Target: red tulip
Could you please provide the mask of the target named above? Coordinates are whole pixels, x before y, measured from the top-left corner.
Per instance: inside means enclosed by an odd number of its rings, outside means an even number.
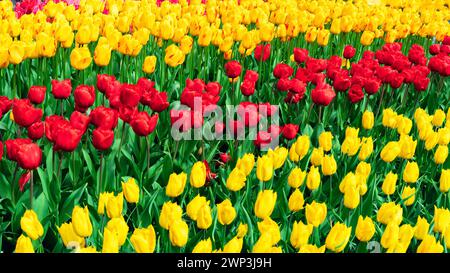
[[[374,94],[378,92],[382,84],[380,80],[376,78],[368,78],[364,81],[363,85],[366,92],[368,95]],[[359,86],[361,86],[360,84]]]
[[[58,127],[69,126],[69,122],[68,121],[64,119],[64,117],[56,115],[50,115],[52,116],[47,116],[45,119],[45,123],[44,128],[46,137],[50,142],[54,142],[54,140],[53,136]]]
[[[257,134],[256,138],[254,141],[254,145],[260,148],[266,146],[272,142],[272,138],[271,133],[264,131],[259,131]]]
[[[262,115],[266,117],[270,117],[275,113],[278,111],[278,106],[274,105],[272,105],[268,102],[264,102],[266,103],[260,103],[258,106],[258,112]]]
[[[14,121],[19,125],[23,127],[28,127],[30,126],[41,119],[43,115],[43,113],[42,109],[36,108],[33,107],[27,99],[21,99],[19,100],[15,100],[13,104],[12,110],[14,117]]]
[[[243,102],[238,106],[237,110],[237,114],[243,119],[245,126],[250,127],[256,127],[261,119],[261,115],[258,113],[258,109],[256,104]]]
[[[239,62],[234,60],[232,61],[230,61],[225,64],[225,72],[228,77],[232,79],[239,77],[241,73],[242,69],[242,68]]]
[[[70,79],[67,79],[59,81],[57,80],[53,80],[51,81],[52,87],[52,92],[53,96],[57,99],[66,99],[70,96],[72,89],[71,81]]]
[[[351,85],[352,83],[349,76],[348,76],[344,73],[337,73],[334,78],[333,85],[334,89],[339,92],[343,92],[347,90]]]
[[[299,101],[303,99],[303,94],[298,93],[288,92],[288,93],[284,100],[286,103],[295,104],[299,102]]]
[[[5,141],[6,148],[7,154],[7,158],[13,161],[17,161],[17,154],[20,146],[26,144],[31,144],[32,142],[32,140],[27,138],[25,139],[9,139]]]
[[[74,97],[75,103],[79,108],[86,109],[93,105],[95,101],[96,94],[95,93],[95,88],[92,86],[84,85],[80,85],[75,88],[74,93]],[[86,111],[82,111],[80,112],[84,112]]]
[[[217,174],[212,172],[208,163],[206,160],[203,160],[204,166],[205,164],[206,172],[206,181],[209,182],[210,182],[216,178],[217,178]]]
[[[320,105],[325,106],[329,105],[334,98],[335,98],[336,94],[332,87],[330,85],[326,84],[321,84],[323,85],[319,85],[311,91],[311,97],[314,103]]]
[[[61,150],[67,152],[73,152],[77,147],[81,140],[83,133],[81,130],[71,127],[73,126],[67,125],[69,126],[60,126],[55,128],[54,133],[52,133],[52,137],[54,140],[54,149],[57,150]]]
[[[391,87],[395,89],[398,89],[403,83],[404,78],[403,75],[398,72],[392,72],[394,73],[390,73],[387,79]]]
[[[107,129],[113,129],[117,126],[118,120],[118,112],[115,110],[101,106],[94,109],[90,112],[90,122],[95,126],[98,128]]]
[[[46,87],[44,86],[31,86],[28,93],[28,99],[34,104],[40,104],[44,101],[46,92]]]
[[[150,105],[149,105],[152,110],[156,112],[161,112],[163,111],[169,107],[168,97],[166,92],[155,92],[152,97],[150,101]]]
[[[442,44],[445,45],[450,45],[450,36],[446,35],[443,40]]]
[[[134,116],[130,122],[130,124],[133,130],[137,135],[142,136],[147,136],[153,132],[155,128],[158,121],[158,114],[155,114],[150,117],[148,113],[146,112],[140,112],[135,115]]]
[[[140,78],[137,83],[137,84],[144,92],[149,91],[154,88],[155,83],[152,81],[146,78]]]
[[[288,65],[283,63],[280,63],[276,65],[273,71],[273,75],[277,78],[279,79],[286,78],[290,77],[293,73],[294,72],[292,67]]]
[[[277,82],[277,86],[276,86],[278,90],[284,92],[288,91],[291,87],[291,80],[287,77],[285,78],[280,78]]]
[[[272,139],[274,138],[278,138],[279,136],[282,132],[283,128],[275,124],[270,125],[267,131],[271,134]]]
[[[204,81],[200,79],[196,79],[192,80],[188,78],[186,81],[186,88],[189,90],[195,91],[199,93],[203,92],[205,90],[206,86]],[[237,61],[232,61],[235,62]],[[233,66],[232,64],[231,66]],[[240,73],[239,74],[240,76]]]
[[[347,45],[344,49],[344,50],[343,54],[344,58],[348,59],[352,59],[354,56],[356,52],[356,50],[353,46],[349,45]]]
[[[31,144],[24,144],[20,145],[17,151],[17,162],[20,167],[27,170],[33,170],[37,168],[38,168],[41,163],[42,157],[42,152],[40,148],[37,144],[33,143],[29,143]]]
[[[222,86],[217,82],[209,82],[205,87],[207,93],[208,93],[214,96],[218,96],[219,95],[222,88]]]
[[[191,114],[190,110],[180,110],[172,109],[170,112],[171,124],[172,126],[177,125],[179,130],[182,132],[187,132],[191,127]]]
[[[220,160],[224,163],[226,163],[232,159],[229,153],[221,153],[219,154]]]
[[[113,75],[101,74],[97,74],[97,89],[102,93],[106,93],[106,91],[111,83],[115,81],[116,81],[116,79]]]
[[[244,81],[250,81],[254,83],[258,81],[259,77],[259,76],[258,72],[251,70],[247,70],[244,77]]]
[[[323,59],[308,58],[306,61],[306,69],[311,73],[318,73],[322,72],[326,69],[328,64],[327,60]]]
[[[302,97],[305,94],[306,90],[306,84],[303,82],[295,78],[291,80],[290,79],[290,84],[289,91],[294,93],[301,94]]]
[[[429,51],[431,55],[436,55],[440,53],[440,45],[438,44],[434,44],[429,47]]]
[[[112,145],[114,140],[114,131],[108,129],[104,129],[98,128],[93,130],[92,141],[95,148],[99,150],[105,150],[109,149]]]
[[[44,134],[44,124],[42,121],[38,121],[29,126],[28,129],[28,137],[33,140],[37,140],[41,138]]]
[[[13,102],[14,101],[9,99],[5,96],[0,96],[0,117],[11,109]]]
[[[75,111],[71,114],[70,119],[70,125],[75,128],[78,129],[84,134],[86,131],[90,122],[90,117],[80,112],[76,111]]]
[[[119,118],[126,123],[129,123],[138,111],[137,107],[129,107],[125,105],[121,105],[119,108]]]
[[[241,91],[244,96],[250,96],[254,94],[255,90],[255,83],[249,80],[244,80],[241,85],[240,87]]]
[[[352,85],[349,90],[348,93],[348,98],[352,103],[356,103],[360,101],[364,98],[364,94],[360,85]]]
[[[130,84],[122,84],[121,88],[120,89],[120,99],[121,103],[129,107],[135,107],[139,104],[143,91],[139,86]]]
[[[31,177],[31,173],[30,171],[26,171],[23,175],[20,176],[22,177],[20,177],[18,182],[20,191],[23,192],[24,187],[29,181]]]
[[[427,89],[430,82],[430,79],[426,77],[416,77],[414,80],[414,86],[416,91],[425,91]]]
[[[294,58],[296,62],[300,64],[305,62],[308,57],[309,52],[308,51],[307,49],[298,48],[294,48]]]
[[[255,59],[258,61],[264,61],[264,62],[270,57],[271,49],[271,45],[269,44],[265,44],[267,45],[260,45],[256,46],[254,53]]]
[[[284,138],[290,140],[295,138],[299,130],[299,126],[295,124],[287,124],[285,125],[284,125],[281,132]]]

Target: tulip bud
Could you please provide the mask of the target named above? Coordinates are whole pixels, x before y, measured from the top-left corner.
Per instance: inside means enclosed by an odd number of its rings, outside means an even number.
[[[367,242],[372,238],[375,233],[375,226],[372,220],[368,217],[362,218],[364,217],[360,215],[357,224],[355,234],[359,241],[363,242]]]
[[[441,173],[440,180],[440,190],[442,193],[446,193],[449,191],[450,187],[450,169],[443,169]]]
[[[408,186],[406,186],[403,191],[401,197],[404,202],[405,206],[410,206],[414,203],[415,199],[415,188],[412,188]]]
[[[310,161],[313,165],[317,167],[321,165],[322,164],[322,160],[324,155],[323,149],[321,148],[314,148],[311,155]]]
[[[258,158],[257,162],[257,166],[256,173],[257,177],[261,182],[265,182],[270,180],[271,179],[273,175],[274,169],[273,165],[274,165],[273,159],[267,155]]]
[[[192,253],[212,253],[212,243],[211,238],[207,238],[209,239],[201,240],[196,244],[196,245],[192,251]]]
[[[338,222],[332,227],[327,236],[325,244],[327,248],[328,249],[332,251],[337,253],[342,252],[345,248],[350,238],[352,228],[348,227],[344,224]]]
[[[189,229],[187,224],[180,218],[174,221],[170,226],[169,233],[169,237],[171,242],[173,246],[182,247],[186,244],[188,239],[189,233]]]
[[[435,152],[434,156],[434,160],[436,164],[444,164],[448,156],[448,146],[446,145],[439,145]]]
[[[239,158],[236,164],[236,168],[238,168],[242,171],[244,172],[245,176],[248,176],[252,170],[254,166],[255,162],[254,155],[252,154],[246,154],[241,158]]]
[[[138,203],[139,199],[139,191],[140,191],[139,187],[136,182],[134,178],[129,178],[126,182],[122,182],[122,187],[124,196],[128,203]]]
[[[295,151],[301,159],[308,153],[310,145],[310,140],[309,136],[305,135],[298,137],[295,143]]]
[[[186,211],[188,215],[192,220],[196,221],[197,219],[198,213],[201,207],[205,205],[206,205],[207,201],[205,197],[198,195],[196,197],[191,200],[188,204],[186,208]]]
[[[89,237],[92,233],[92,225],[90,220],[89,215],[88,207],[86,205],[84,208],[78,207],[80,206],[75,206],[72,212],[72,224],[75,232],[78,236],[83,237]]]
[[[44,231],[42,226],[38,218],[36,213],[32,210],[26,210],[20,221],[21,228],[32,240],[36,240],[43,235]]]
[[[120,217],[122,216],[123,204],[123,194],[122,192],[117,195],[118,196],[113,196],[109,198],[107,203],[106,206],[107,214],[109,218],[113,218]]]
[[[322,132],[319,137],[319,145],[325,152],[329,152],[331,150],[332,146],[332,142],[333,136],[331,132]]]
[[[69,247],[83,247],[85,246],[85,242],[84,238],[79,236],[76,234],[72,223],[64,223],[59,227],[57,227],[58,232],[60,235],[63,241],[64,246]]]
[[[386,229],[385,229],[381,238],[381,245],[385,248],[387,249],[395,247],[395,246],[397,243],[399,236],[399,227],[398,225],[394,223],[391,223],[387,225]]]
[[[449,225],[450,223],[450,212],[448,209],[442,208],[437,208],[435,205],[434,216],[434,226],[433,231],[435,232],[439,232],[443,234]]]
[[[313,166],[312,165],[306,179],[306,184],[309,190],[315,190],[319,187],[321,180],[319,170],[319,169]]]
[[[325,155],[323,158],[322,164],[321,166],[322,170],[322,174],[325,176],[330,176],[336,173],[337,169],[337,164],[333,156],[334,155]]]
[[[17,240],[15,250],[14,252],[17,253],[34,253],[34,250],[31,239],[22,234],[19,237]]]
[[[359,192],[356,187],[348,187],[344,194],[344,206],[350,209],[354,209],[359,205],[360,201],[360,196]]]
[[[392,141],[390,142],[389,142],[385,145],[380,154],[380,156],[382,159],[384,161],[388,163],[389,163],[395,160],[398,155],[400,154],[401,150],[401,148],[398,142]]]
[[[437,109],[434,114],[433,116],[432,123],[434,126],[438,127],[442,126],[443,123],[446,117],[446,116],[445,112],[440,109]]]
[[[307,204],[305,210],[305,216],[307,220],[307,223],[313,225],[314,227],[318,227],[321,223],[322,224],[326,217],[327,213],[327,207],[325,203],[318,203],[314,201],[310,204]]]
[[[156,236],[155,231],[152,225],[151,225],[146,228],[138,228],[134,230],[132,235],[130,238],[131,243],[137,253],[153,253],[155,249],[156,241]]]
[[[228,198],[222,202],[223,203],[217,204],[217,211],[219,223],[223,225],[228,225],[232,223],[236,216],[236,211],[231,202]]]
[[[155,70],[157,60],[156,56],[152,56],[147,56],[144,60],[144,62],[142,68],[143,72],[147,74],[152,74]]]
[[[248,230],[248,226],[249,225],[240,223],[237,229],[237,236],[240,238],[242,238],[247,234]]]
[[[258,218],[263,219],[270,216],[272,214],[276,201],[277,197],[277,193],[272,191],[273,190],[265,190],[259,192],[255,203],[254,210],[255,214]]]
[[[367,111],[366,110],[363,114],[362,119],[362,124],[364,129],[369,130],[373,128],[374,124],[374,117],[373,112]]]
[[[427,234],[428,234],[430,225],[425,218],[418,216],[415,228],[414,237],[419,240],[423,240]]]
[[[108,201],[110,197],[114,197],[114,193],[110,192],[102,192],[104,193],[100,193],[98,204],[98,207],[97,212],[99,215],[103,215]]]
[[[382,186],[382,190],[386,195],[390,195],[394,194],[398,177],[398,175],[391,172],[389,172],[386,176],[383,182]]]
[[[289,186],[293,188],[297,188],[301,186],[302,185],[304,181],[306,176],[306,172],[302,171],[299,167],[295,167],[290,173],[288,177],[288,182]]]
[[[301,248],[302,246],[307,245],[309,238],[312,233],[314,227],[310,224],[305,225],[302,221],[298,222],[294,221],[293,227],[290,238],[290,242],[293,247],[297,249]]]
[[[169,176],[169,180],[167,185],[166,188],[166,195],[173,198],[180,196],[184,190],[187,178],[187,174],[183,172],[179,174],[173,173]]]
[[[288,205],[290,211],[296,212],[302,209],[303,209],[304,202],[304,198],[302,193],[298,188],[294,190],[294,191],[289,198]]]

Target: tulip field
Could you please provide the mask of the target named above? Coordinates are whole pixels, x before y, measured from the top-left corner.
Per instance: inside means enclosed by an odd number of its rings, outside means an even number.
[[[9,0],[0,0],[0,251],[6,253],[192,253],[450,253],[450,0],[202,0],[24,0],[14,4]]]

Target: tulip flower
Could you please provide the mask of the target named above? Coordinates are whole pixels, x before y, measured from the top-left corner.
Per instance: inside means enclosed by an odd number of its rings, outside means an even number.
[[[198,213],[202,206],[203,206],[209,202],[210,201],[207,201],[205,197],[198,195],[192,199],[188,204],[186,208],[186,212],[189,217],[193,220],[196,221],[198,216]]]
[[[394,202],[391,202],[387,203],[383,203],[379,209],[377,215],[377,221],[383,224],[387,225],[391,223],[398,225],[402,222],[403,218],[403,210],[400,206],[400,205],[394,203]]]
[[[36,214],[33,210],[26,210],[20,221],[21,228],[32,240],[36,240],[42,236],[43,236],[44,231],[42,226]]]
[[[327,207],[325,203],[318,203],[314,201],[310,204],[307,204],[305,208],[305,214],[307,221],[307,223],[313,225],[314,227],[318,227],[319,225],[323,223],[327,214]]]
[[[368,242],[372,238],[375,233],[375,226],[372,220],[368,217],[364,217],[360,215],[358,219],[357,225],[356,227],[355,234],[359,241],[364,242]]]
[[[300,210],[303,209],[304,202],[304,198],[303,195],[298,188],[294,190],[294,191],[289,198],[288,203],[289,210],[295,212]]]
[[[192,251],[192,253],[212,253],[212,243],[211,238],[207,238],[209,239],[201,240],[196,244],[196,245]]]
[[[146,228],[138,228],[134,230],[132,236],[131,234],[130,240],[134,248],[137,253],[153,253],[155,249],[156,243],[156,236],[155,231],[152,225],[151,225]]]
[[[197,227],[200,229],[204,229],[204,230],[208,229],[211,225],[212,224],[212,220],[211,209],[209,205],[209,202],[206,202],[208,203],[202,205],[199,209],[197,213]]]
[[[173,222],[170,226],[169,233],[169,237],[171,242],[173,246],[182,247],[187,243],[189,233],[189,229],[187,223],[180,219],[173,220]]]
[[[108,200],[106,205],[106,209],[108,217],[111,218],[121,217],[122,216],[123,206],[123,191],[116,195],[118,196],[111,196]]]
[[[415,162],[408,162],[405,167],[404,171],[403,172],[403,180],[408,183],[415,183],[419,177],[419,168],[417,163]]]
[[[424,238],[420,244],[417,249],[417,253],[442,253],[444,249],[442,245],[441,245],[439,241],[436,241],[436,238],[432,235],[427,234]]]
[[[171,224],[176,220],[181,219],[182,215],[182,208],[175,203],[169,202],[165,202],[160,213],[159,218],[159,225],[165,229],[167,230],[169,229]]]
[[[306,178],[306,184],[309,190],[316,190],[319,186],[321,182],[321,179],[319,169],[313,166],[312,166]]]
[[[59,227],[57,227],[58,232],[60,235],[63,241],[64,246],[69,247],[84,247],[85,245],[85,241],[83,237],[77,235],[74,230],[73,225],[70,221],[69,223],[64,223]]]
[[[257,166],[256,173],[257,177],[261,182],[265,182],[270,180],[272,178],[274,170],[274,163],[272,158],[267,155],[258,158],[257,162]]]
[[[300,168],[296,167],[290,172],[290,173],[288,177],[288,183],[292,188],[296,188],[300,187],[303,183],[305,179],[306,175],[306,172],[302,171]]]
[[[44,101],[46,92],[46,87],[44,86],[31,86],[28,93],[28,99],[34,104],[40,104]]]
[[[194,164],[191,170],[190,177],[190,183],[192,187],[197,188],[203,187],[206,181],[206,167],[204,163],[200,161]]]
[[[303,222],[299,221],[299,222],[294,221],[293,227],[290,238],[290,242],[293,247],[297,249],[301,248],[303,246],[307,245],[309,238],[311,235],[313,230],[313,226],[310,224],[306,224],[306,226]]]
[[[116,234],[118,242],[119,247],[123,245],[126,241],[129,228],[123,217],[117,217],[119,218],[114,218],[108,221],[108,222],[105,229],[110,229],[108,230]]]
[[[348,227],[344,224],[340,223],[336,223],[331,229],[326,238],[326,242],[325,242],[327,249],[337,253],[342,252],[345,248],[350,238],[350,236],[352,228]]]
[[[217,210],[219,223],[223,225],[228,225],[232,223],[236,216],[236,211],[231,202],[228,198],[221,203],[217,204]]]
[[[34,250],[31,239],[21,234],[17,240],[14,253],[34,253]]]
[[[144,62],[142,68],[143,72],[147,74],[152,74],[155,70],[157,60],[156,56],[152,55],[153,56],[149,56],[145,57]]]
[[[414,237],[418,240],[423,240],[428,233],[429,231],[430,225],[425,218],[418,216],[415,228]]]
[[[166,188],[166,195],[170,197],[177,197],[182,194],[184,190],[187,178],[187,174],[183,172],[179,174],[173,173],[169,176],[169,180],[167,185]]]
[[[399,226],[394,223],[389,223],[385,229],[381,238],[381,245],[385,248],[387,249],[395,247],[399,237]]]
[[[255,214],[258,218],[263,219],[271,215],[273,211],[276,201],[277,197],[277,193],[272,191],[273,190],[265,190],[259,192],[255,203],[254,210]]]
[[[82,208],[78,206],[75,206],[72,212],[72,222],[73,228],[76,234],[81,237],[89,237],[92,233],[92,226],[89,215],[89,211],[87,207]]]

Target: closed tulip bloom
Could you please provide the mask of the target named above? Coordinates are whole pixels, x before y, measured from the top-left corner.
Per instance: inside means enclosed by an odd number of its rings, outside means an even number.
[[[300,160],[308,153],[310,145],[310,140],[309,136],[305,135],[301,135],[303,136],[298,137],[295,144],[296,153],[299,155],[300,159]]]
[[[238,191],[242,189],[245,185],[246,180],[246,176],[244,172],[240,169],[236,167],[232,171],[229,175],[226,182],[226,187],[231,191]]]
[[[403,219],[403,211],[402,207],[398,204],[393,203],[395,202],[390,202],[388,203],[383,203],[379,209],[377,215],[377,221],[380,223],[387,225],[391,223],[392,223],[398,226],[402,221]]]
[[[174,202],[174,203],[168,201],[163,204],[163,206],[159,216],[159,225],[163,228],[167,230],[169,230],[171,224],[175,221],[179,219],[181,219],[182,215],[183,212],[181,207]],[[188,204],[188,208],[189,210],[189,206]]]
[[[400,153],[401,152],[401,148],[398,142],[394,141],[390,141],[385,145],[380,154],[381,159],[386,162],[389,163],[395,160]]]
[[[433,230],[434,232],[438,232],[444,234],[446,230],[450,223],[450,212],[448,209],[442,208],[437,208],[435,205],[434,216],[434,226]]]
[[[446,145],[439,145],[435,152],[434,156],[434,160],[436,164],[444,164],[448,156],[449,151],[448,150],[448,146]]]
[[[349,189],[345,192],[344,197],[344,206],[350,209],[354,209],[359,205],[360,201],[360,196],[359,192],[356,187],[349,187]]]
[[[107,129],[97,128],[93,130],[92,135],[92,142],[95,148],[101,151],[109,149],[112,145],[114,140],[114,132],[115,131]]]
[[[397,130],[398,134],[402,135],[408,135],[410,132],[412,128],[412,120],[401,115],[398,116],[397,125]]]
[[[40,222],[38,218],[36,213],[32,210],[26,210],[20,221],[21,228],[32,240],[36,240],[42,236],[44,232],[43,227]]]
[[[397,113],[392,110],[391,108],[386,108],[388,109],[384,109],[382,115],[382,125],[386,127],[395,129],[397,126]]]
[[[296,153],[295,144],[296,143],[293,143],[290,148],[289,151],[289,159],[293,162],[298,162],[300,158],[299,159],[299,155]]]
[[[236,233],[237,231],[237,237],[242,238],[247,234],[248,230],[248,225],[246,224],[240,223],[238,227]]]
[[[386,195],[390,195],[394,194],[398,177],[398,175],[393,173],[394,172],[389,172],[386,176],[383,182],[382,186],[382,190]]]
[[[131,243],[137,253],[153,253],[155,249],[156,243],[156,236],[155,231],[152,225],[151,225],[146,228],[138,228],[133,231],[133,233],[130,238]]]
[[[192,253],[212,253],[212,243],[211,238],[207,238],[209,239],[201,240],[196,244],[196,245],[192,251]]]
[[[414,203],[415,199],[415,188],[412,188],[408,186],[406,186],[403,191],[401,197],[404,202],[405,206],[410,206]]]
[[[144,62],[142,68],[143,72],[147,74],[152,74],[155,70],[157,60],[156,56],[152,55],[153,56],[149,56],[145,57]]]
[[[205,197],[198,195],[192,199],[188,204],[186,208],[186,211],[188,215],[192,220],[196,221],[197,219],[198,213],[201,207],[205,205],[208,202]]]
[[[31,239],[22,234],[19,237],[17,240],[14,253],[34,253],[34,250]]]
[[[372,154],[373,150],[373,141],[372,137],[367,137],[369,138],[364,137],[362,138],[361,147],[358,155],[358,159],[362,161],[365,160]]]
[[[280,241],[281,237],[280,229],[279,228],[278,224],[269,217],[265,217],[263,221],[257,223],[258,229],[261,234],[268,233],[271,235],[271,244],[272,246],[276,244]]]
[[[295,167],[290,173],[288,177],[288,182],[289,186],[293,188],[297,188],[301,186],[302,185],[304,181],[306,176],[306,172],[301,170],[299,167]]]
[[[442,253],[444,250],[443,246],[441,245],[439,241],[436,241],[436,239],[434,236],[434,235],[427,234],[424,238],[423,240],[420,244],[417,249],[417,253]]]
[[[299,250],[302,246],[307,245],[309,238],[311,235],[313,230],[313,226],[309,224],[306,225],[301,221],[298,222],[294,221],[293,228],[290,237],[290,242],[293,247]]]
[[[272,213],[275,206],[276,201],[277,197],[277,193],[272,191],[273,190],[263,190],[258,193],[257,199],[255,203],[254,210],[255,214],[258,218],[263,219],[270,216]]]
[[[205,164],[201,161],[197,161],[193,166],[191,170],[190,177],[190,183],[192,187],[197,188],[203,187],[206,181],[206,168]]]
[[[270,180],[272,178],[274,170],[273,163],[274,163],[272,158],[267,155],[258,158],[257,162],[257,166],[256,173],[257,177],[261,182],[265,182]]]
[[[181,218],[176,220],[171,224],[169,231],[169,237],[171,242],[173,246],[182,247],[186,244],[188,239],[189,233],[189,229],[187,224]]]
[[[85,242],[84,238],[77,235],[74,230],[73,225],[70,221],[69,223],[64,223],[59,227],[57,227],[58,232],[60,235],[63,241],[64,246],[69,247],[75,247],[75,248],[79,247],[83,247],[85,246]]]
[[[440,128],[438,131],[439,140],[438,143],[440,145],[448,145],[450,142],[450,120],[449,118],[447,122],[446,120],[446,126],[448,127]]]
[[[125,243],[127,236],[129,228],[123,217],[117,217],[119,218],[114,218],[108,221],[106,228],[115,233],[118,239],[118,241],[119,247],[123,245]]]
[[[399,233],[399,243],[402,245],[407,249],[410,244],[411,241],[414,236],[415,230],[415,228],[408,224],[402,224],[404,225],[400,226]]]
[[[122,216],[123,204],[123,194],[121,191],[117,196],[113,196],[109,198],[106,206],[107,214],[109,218],[113,218],[120,217]]]
[[[319,136],[319,145],[325,152],[329,152],[332,148],[332,142],[333,136],[331,132],[323,131]]]
[[[122,187],[125,198],[126,199],[128,203],[138,203],[139,199],[139,194],[140,190],[134,178],[128,178],[126,182],[122,182]]]
[[[166,188],[166,195],[173,198],[180,196],[183,192],[186,184],[187,177],[186,173],[182,172],[179,174],[173,173],[169,176],[169,180],[167,185]]]
[[[394,223],[389,223],[385,229],[381,238],[381,245],[385,248],[387,249],[395,247],[396,243],[397,244],[399,237],[399,227],[398,225]]]
[[[111,58],[111,46],[110,48],[109,44],[98,44],[94,51],[94,61],[97,66],[103,67],[109,65]]]
[[[403,180],[408,183],[415,183],[419,177],[419,168],[417,163],[415,162],[408,162],[403,172]]]
[[[105,209],[107,205],[107,203],[110,197],[114,197],[114,193],[110,192],[102,192],[104,193],[100,193],[98,204],[97,213],[100,215],[104,215]]]
[[[427,136],[425,140],[425,148],[427,151],[431,150],[438,144],[439,140],[439,135],[437,132],[433,131],[431,131]]]
[[[450,169],[445,169],[443,170],[442,170],[440,178],[440,187],[439,187],[441,192],[443,193],[447,193],[449,191],[450,187]]]
[[[322,161],[323,159],[324,153],[322,148],[314,148],[312,152],[310,160],[313,165],[317,167],[321,165],[322,165]]]
[[[323,158],[321,167],[322,171],[322,174],[325,176],[330,176],[336,173],[337,169],[337,165],[336,160],[335,160],[333,155],[325,155]]]
[[[199,209],[197,217],[197,227],[200,229],[207,229],[211,226],[212,222],[211,207],[210,209],[209,202],[208,202],[205,204]]]
[[[77,48],[74,48],[71,53],[70,56],[70,62],[72,66],[73,67],[78,70],[83,70],[85,69],[91,64],[92,60],[91,54],[88,47],[81,47]]]
[[[78,236],[83,237],[89,237],[92,233],[92,225],[90,219],[88,207],[86,205],[84,208],[78,207],[80,206],[75,206],[72,212],[72,224],[75,232]]]
[[[327,248],[328,249],[332,251],[337,253],[342,252],[345,248],[350,238],[352,228],[348,227],[344,224],[340,223],[336,223],[331,229],[326,238],[326,240],[325,244]]]
[[[364,129],[369,130],[373,128],[374,124],[374,116],[373,112],[369,111],[366,110],[363,114],[362,119],[362,125]]]
[[[283,166],[286,159],[288,155],[288,151],[286,148],[282,147],[277,147],[272,151],[270,148],[267,154],[270,158],[272,158],[273,165],[273,169],[275,170],[280,168]]]
[[[256,242],[253,246],[252,253],[270,253],[272,250],[272,238],[271,233],[262,233],[258,240]]]
[[[295,189],[293,193],[290,195],[288,203],[289,210],[295,212],[300,210],[303,209],[304,203],[304,198],[302,193],[298,188],[296,189]]]
[[[228,225],[232,223],[236,216],[236,211],[231,202],[228,198],[221,203],[217,204],[217,212],[219,223],[223,225]]]
[[[104,229],[103,238],[102,253],[118,253],[119,251],[120,246],[119,245],[119,240],[116,232],[109,230],[111,229],[106,228]]]
[[[173,44],[169,46],[168,46],[165,51],[165,58],[164,60],[166,64],[172,67],[175,67],[185,62],[185,56],[183,52],[179,47],[174,44]]]
[[[358,151],[361,145],[361,139],[358,137],[350,136],[346,136],[341,146],[341,152],[350,156],[355,156]]]
[[[305,216],[307,220],[307,223],[313,225],[314,227],[318,227],[321,223],[322,224],[326,217],[327,213],[327,207],[325,203],[318,203],[314,200],[311,204],[307,204],[305,210]]]
[[[356,227],[355,234],[359,241],[363,242],[367,242],[372,238],[375,233],[375,226],[372,220],[368,217],[364,217],[360,215],[358,219],[357,225]]]
[[[445,112],[440,109],[437,109],[433,115],[432,124],[437,127],[443,126],[442,125],[446,118],[446,116]]]
[[[414,140],[411,136],[403,135],[401,135],[400,138],[399,143],[401,147],[401,151],[399,155],[401,158],[406,159],[412,159],[414,156],[417,144],[417,139],[415,142]]]
[[[307,176],[306,180],[306,184],[308,188],[308,189],[313,190],[317,189],[319,187],[321,180],[319,169],[313,166],[311,166],[311,168]]]
[[[415,227],[414,237],[418,240],[423,240],[428,233],[429,231],[430,225],[425,218],[418,216],[417,221]]]
[[[225,253],[240,253],[242,250],[243,243],[243,239],[241,237],[235,236],[229,241],[225,244],[222,252]]]
[[[306,244],[301,246],[298,253],[325,253],[326,247],[324,244],[322,247],[318,247],[314,245],[310,244]]]
[[[242,171],[244,172],[245,176],[248,176],[252,170],[255,164],[254,154],[245,154],[244,156],[239,159],[238,160],[236,164],[236,168],[238,168]]]

